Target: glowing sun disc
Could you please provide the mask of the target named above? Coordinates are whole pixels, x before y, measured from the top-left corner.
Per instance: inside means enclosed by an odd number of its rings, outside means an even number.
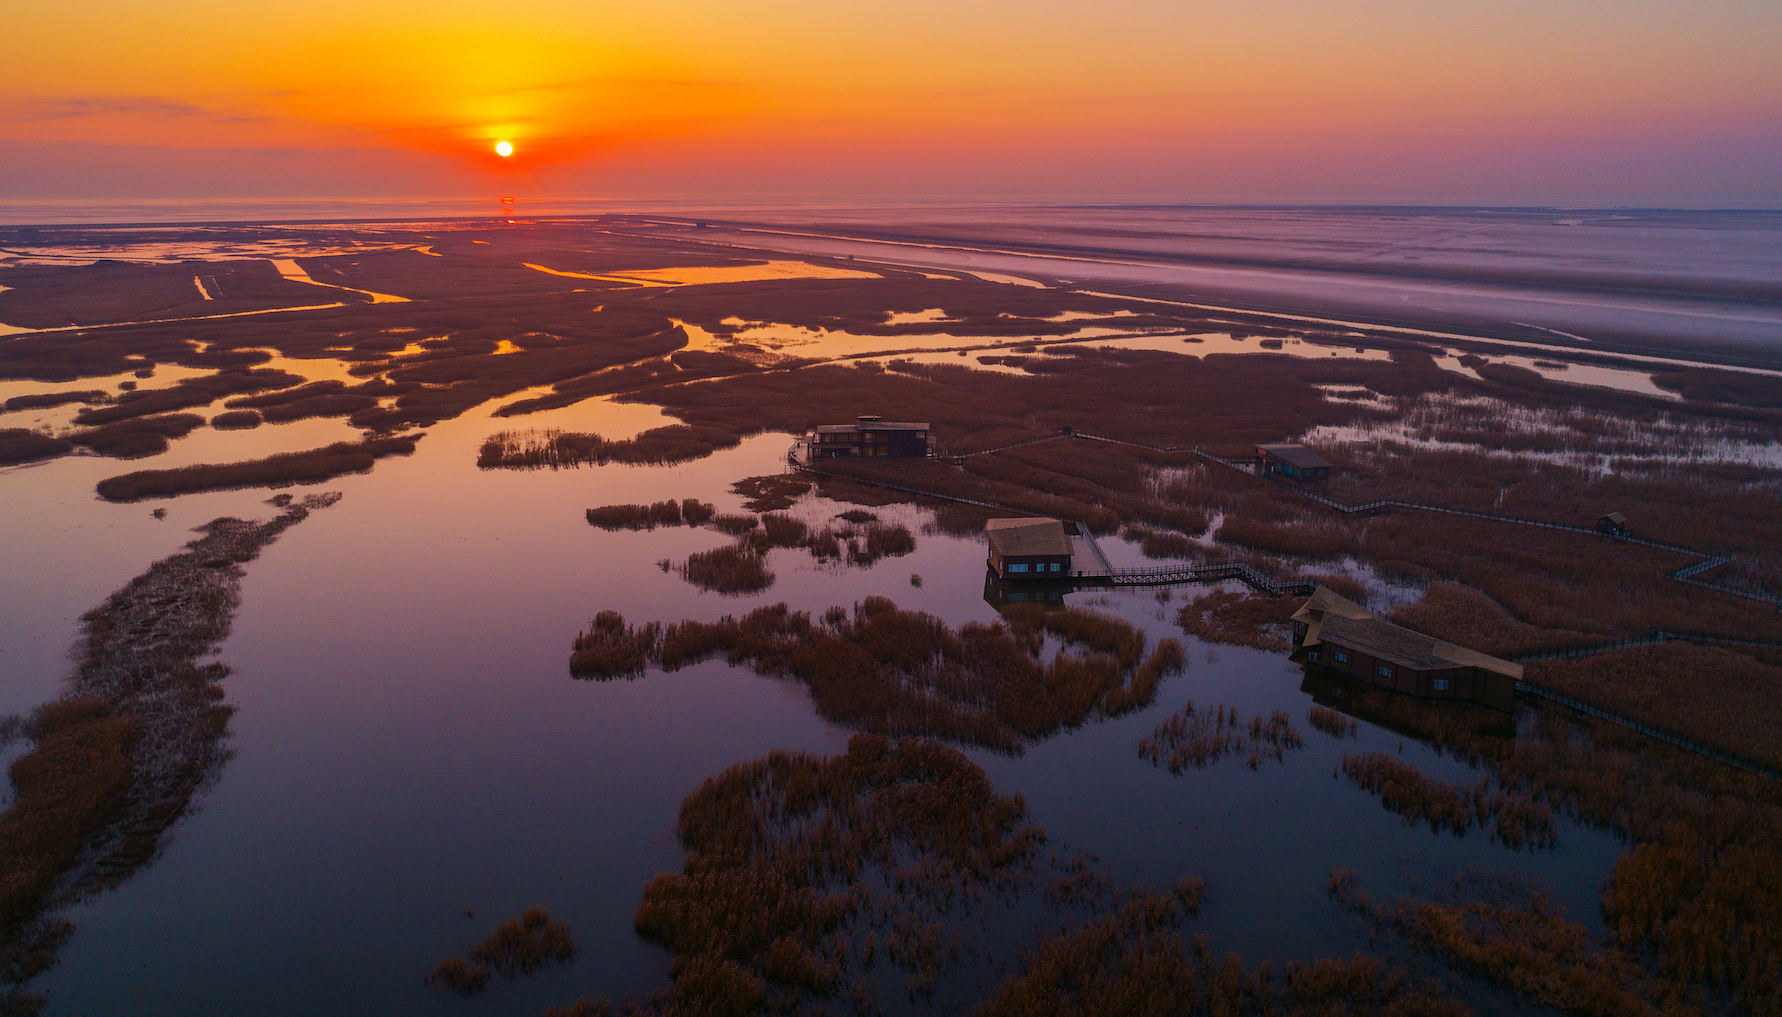
[[[514,150],[514,146],[508,140],[500,140],[495,143],[494,150],[497,155],[505,158],[511,156]]]

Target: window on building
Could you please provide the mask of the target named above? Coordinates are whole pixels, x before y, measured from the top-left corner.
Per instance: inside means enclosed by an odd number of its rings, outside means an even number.
[[[1012,563],[1007,566],[1007,571],[1011,573],[1027,573],[1029,566],[1024,563]]]
[[[1349,660],[1349,655],[1347,651],[1340,649],[1333,650],[1333,657],[1336,663],[1347,663]]]
[[[1394,670],[1393,666],[1386,664],[1379,664],[1376,669],[1378,676],[1385,678],[1390,678],[1394,676]]]
[[[1318,662],[1320,658],[1320,652],[1315,649],[1308,651],[1306,655],[1307,660],[1313,662]]]
[[[1442,692],[1448,691],[1450,687],[1450,681],[1447,679],[1432,679],[1432,687],[1433,691]]]

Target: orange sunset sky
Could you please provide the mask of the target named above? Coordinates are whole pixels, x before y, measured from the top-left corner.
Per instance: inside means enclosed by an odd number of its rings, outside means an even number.
[[[63,0],[9,5],[0,90],[0,200],[221,197],[407,197],[499,193],[570,196],[1058,197],[1233,201],[1782,205],[1782,3],[1564,0],[1446,3],[1401,0],[1213,2],[908,0],[902,3],[676,0],[626,4],[563,0],[239,3],[216,0]],[[493,154],[496,139],[515,144],[509,160]]]

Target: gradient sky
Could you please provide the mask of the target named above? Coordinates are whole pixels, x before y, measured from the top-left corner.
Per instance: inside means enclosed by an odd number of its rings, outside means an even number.
[[[649,197],[923,197],[951,195],[1236,201],[1642,204],[1782,207],[1782,4],[1750,0],[1517,0],[1446,5],[1425,0],[1197,0],[918,0],[871,4],[837,0],[652,0],[627,6],[590,0],[228,2],[221,0],[44,0],[9,7],[0,87],[0,202],[51,199],[514,195]],[[511,161],[492,155],[497,137],[515,142]]]

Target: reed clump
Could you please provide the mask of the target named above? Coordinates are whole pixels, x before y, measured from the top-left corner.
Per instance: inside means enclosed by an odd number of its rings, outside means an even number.
[[[426,977],[429,983],[466,995],[478,993],[497,975],[511,979],[554,965],[566,963],[575,956],[576,950],[571,931],[565,923],[552,918],[544,908],[532,905],[517,917],[504,921],[466,956],[454,956],[443,961]]]
[[[1482,779],[1470,786],[1459,786],[1427,777],[1415,766],[1381,753],[1345,757],[1342,763],[1343,775],[1353,783],[1380,798],[1383,807],[1403,817],[1410,823],[1425,822],[1433,832],[1464,833],[1478,818],[1489,781]]]
[[[107,391],[95,389],[91,390],[54,392],[13,396],[0,403],[0,411],[11,413],[31,409],[51,408],[72,403],[99,404],[110,402],[112,397]]]
[[[986,522],[994,514],[989,510],[974,506],[951,503],[944,503],[934,509],[933,519],[929,526],[933,532],[959,536],[971,536],[983,534]]]
[[[1243,757],[1250,770],[1259,769],[1264,761],[1283,762],[1286,752],[1304,747],[1304,739],[1284,711],[1272,711],[1268,718],[1255,717],[1245,720],[1235,709],[1221,705],[1209,712],[1188,701],[1183,708],[1161,722],[1148,737],[1141,739],[1138,745],[1138,756],[1156,766],[1163,766],[1178,775],[1188,768],[1205,768],[1227,757]]]
[[[900,524],[889,524],[874,522],[867,525],[862,534],[848,539],[848,560],[856,566],[869,566],[884,558],[901,556],[913,552],[916,547],[915,538],[908,528]]]
[[[1115,716],[1147,706],[1153,701],[1163,678],[1168,675],[1179,673],[1186,666],[1187,658],[1185,649],[1179,641],[1167,638],[1160,640],[1149,656],[1140,662],[1128,684],[1109,691],[1103,699],[1103,709],[1110,716]]]
[[[749,546],[738,544],[692,554],[675,569],[686,580],[707,590],[727,595],[741,595],[759,592],[771,586],[775,576],[766,566],[764,557]]]
[[[715,514],[709,519],[709,523],[718,530],[736,536],[743,536],[755,529],[761,524],[757,516],[750,514]]]
[[[681,872],[655,877],[646,887],[634,921],[639,934],[674,951],[667,1012],[709,1013],[796,1012],[802,999],[838,997],[849,971],[887,965],[904,970],[912,986],[931,985],[948,960],[932,916],[956,901],[979,899],[989,888],[1015,886],[1032,868],[1044,833],[1026,824],[1022,798],[996,794],[982,770],[957,751],[928,740],[853,735],[845,754],[827,757],[779,751],[707,779],[681,806],[677,832],[689,854]],[[679,1011],[674,1000],[698,1001],[698,1010]],[[853,994],[870,996],[866,982],[855,981]]]
[[[1357,736],[1359,726],[1356,720],[1336,710],[1323,706],[1313,705],[1308,712],[1308,721],[1313,727],[1338,739]]]
[[[557,469],[613,463],[640,465],[667,465],[694,460],[740,443],[739,435],[722,428],[678,424],[649,429],[630,439],[610,440],[596,434],[568,432],[551,429],[495,432],[486,439],[479,450],[477,465],[483,469]]]
[[[241,462],[198,465],[161,470],[146,470],[108,478],[97,483],[98,494],[108,501],[125,502],[197,492],[259,486],[275,487],[291,484],[315,484],[346,474],[368,471],[379,457],[412,454],[419,435],[371,439],[356,443],[344,442],[305,452],[285,453]]]
[[[52,458],[68,453],[74,446],[68,439],[24,428],[0,428],[0,466],[9,466]]]
[[[745,478],[732,484],[732,490],[745,498],[744,507],[753,512],[761,513],[782,511],[793,506],[799,498],[811,490],[813,485],[811,481],[793,474],[784,473]]]
[[[210,427],[221,430],[239,430],[259,427],[263,422],[262,415],[256,410],[230,410],[217,414],[210,418]]]
[[[806,548],[815,559],[821,561],[841,559],[843,553],[843,547],[835,532],[826,529],[811,535],[806,544]]]
[[[161,415],[129,418],[100,426],[71,432],[65,437],[74,445],[85,448],[98,455],[121,459],[142,458],[166,452],[172,440],[185,436],[205,423],[205,417],[190,413],[174,413]]]
[[[1458,968],[1524,994],[1540,1005],[1588,1017],[1654,1017],[1701,1012],[1700,1000],[1674,981],[1653,975],[1624,950],[1595,942],[1586,929],[1537,892],[1521,900],[1503,900],[1507,890],[1494,885],[1486,889],[1490,899],[1423,900],[1408,898],[1393,902],[1376,901],[1349,878],[1332,884],[1332,895],[1341,903],[1396,931]]]
[[[1193,539],[1181,533],[1157,529],[1143,524],[1129,523],[1121,530],[1121,536],[1125,539],[1139,544],[1141,551],[1147,558],[1180,560],[1192,558],[1202,549]]]
[[[750,533],[750,539],[757,542],[758,549],[764,551],[770,548],[785,548],[796,547],[806,544],[811,534],[809,526],[799,519],[780,513],[768,513],[761,516],[759,529]]]
[[[716,512],[714,506],[694,499],[660,501],[648,504],[624,504],[603,506],[586,510],[586,518],[591,525],[608,530],[650,530],[659,527],[700,526],[711,520]]]
[[[925,735],[1017,753],[1026,743],[1096,716],[1127,712],[1152,702],[1162,678],[1180,669],[1186,656],[1179,642],[1164,639],[1147,655],[1143,634],[1122,621],[1074,609],[1047,611],[1026,604],[995,624],[970,623],[956,629],[925,613],[903,610],[884,598],[873,597],[856,604],[852,612],[837,606],[818,621],[781,603],[713,623],[684,621],[664,626],[629,627],[615,614],[605,613],[576,641],[574,653],[588,653],[591,675],[594,661],[628,675],[640,653],[670,671],[721,653],[731,664],[746,664],[763,674],[790,677],[806,684],[821,715],[860,729],[891,735]],[[1047,631],[1059,637],[1065,646],[1049,658],[1041,657]]]
[[[16,986],[50,966],[73,925],[46,910],[124,878],[155,856],[161,834],[184,813],[192,797],[229,757],[222,745],[230,712],[218,682],[228,670],[217,662],[200,663],[225,637],[238,600],[239,564],[250,560],[287,528],[339,496],[313,496],[266,523],[220,517],[203,527],[204,535],[148,569],[83,616],[78,662],[67,695],[38,709],[27,724],[6,725],[9,735],[28,734],[35,743],[9,766],[13,795],[0,817],[0,984]],[[26,1000],[19,992],[0,990],[0,1009]]]
[[[1493,839],[1515,849],[1553,847],[1558,841],[1551,808],[1526,796],[1492,790],[1490,780],[1483,777],[1469,785],[1458,785],[1428,777],[1413,765],[1382,753],[1368,753],[1344,758],[1341,768],[1346,779],[1380,798],[1382,807],[1404,818],[1410,824],[1424,823],[1435,833],[1448,832],[1460,837],[1473,827],[1493,823]]]
[[[71,865],[88,841],[123,805],[131,787],[130,752],[141,726],[99,697],[86,696],[55,701],[37,709],[28,726],[35,745],[11,764],[12,801],[0,818],[0,940],[10,940],[23,922],[36,914],[61,872]]]
[[[1047,938],[1024,958],[1022,968],[999,985],[976,1013],[978,1017],[1124,1017],[1131,1014],[1218,1014],[1293,1017],[1365,1013],[1396,1017],[1468,1017],[1472,1012],[1436,985],[1424,983],[1369,956],[1287,963],[1277,975],[1269,964],[1247,969],[1237,957],[1215,955],[1204,936],[1187,937],[1182,928],[1194,910],[1183,896],[1152,892],[1135,895],[1115,912],[1098,918],[1078,929]]]
[[[574,638],[569,664],[570,673],[578,678],[610,679],[620,677],[636,677],[642,674],[654,653],[660,638],[661,627],[653,623],[638,629],[627,627],[621,614],[615,611],[603,611],[596,615],[587,631],[579,634]]]

